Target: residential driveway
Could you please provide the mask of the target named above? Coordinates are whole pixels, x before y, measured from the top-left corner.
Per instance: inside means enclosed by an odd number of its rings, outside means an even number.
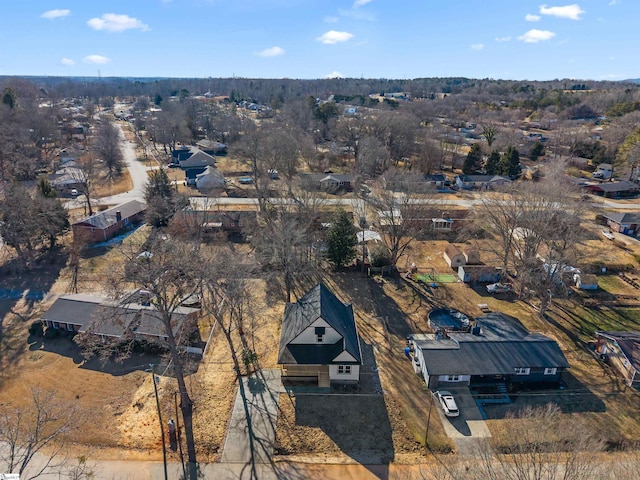
[[[455,387],[442,387],[441,390],[446,390],[452,393],[458,406],[460,413],[459,417],[446,417],[436,398],[434,396],[434,402],[442,421],[446,435],[453,440],[458,448],[458,452],[463,455],[472,455],[479,444],[484,442],[491,435],[474,400],[468,387],[457,386]]]
[[[279,394],[284,392],[281,381],[281,373],[279,369],[272,369],[259,372],[243,379],[239,387],[231,417],[221,459],[221,463],[239,463],[250,465],[270,463],[274,448]]]

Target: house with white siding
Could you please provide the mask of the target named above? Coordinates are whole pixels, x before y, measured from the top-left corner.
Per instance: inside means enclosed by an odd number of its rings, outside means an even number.
[[[319,283],[296,302],[286,304],[282,325],[278,357],[278,363],[282,368],[283,381],[311,381],[319,387],[328,387],[332,384],[353,384],[359,382],[362,356],[352,305],[342,303],[323,283]]]

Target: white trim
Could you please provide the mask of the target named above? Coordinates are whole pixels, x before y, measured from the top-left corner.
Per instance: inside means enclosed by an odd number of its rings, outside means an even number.
[[[545,368],[544,371],[544,375],[556,375],[557,373],[557,368],[553,367],[555,368]]]
[[[526,368],[523,367],[519,368],[515,368],[515,374],[523,376],[531,374],[530,373],[530,368]]]

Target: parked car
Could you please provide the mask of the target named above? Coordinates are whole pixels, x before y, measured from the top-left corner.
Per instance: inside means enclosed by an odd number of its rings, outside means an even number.
[[[179,168],[180,166],[180,164],[175,162],[172,162],[167,165],[168,168]]]
[[[70,192],[71,196],[76,197],[79,195],[79,191],[77,189],[73,188]]]
[[[451,417],[455,417],[459,416],[459,410],[457,405],[453,396],[450,392],[446,391],[436,391],[435,394],[446,416]]]
[[[512,287],[511,285],[498,282],[499,283],[496,283],[490,284],[486,286],[487,291],[492,294],[503,293],[507,293],[512,291]]]
[[[240,177],[238,180],[240,184],[244,184],[244,185],[253,183],[253,178],[251,177]]]

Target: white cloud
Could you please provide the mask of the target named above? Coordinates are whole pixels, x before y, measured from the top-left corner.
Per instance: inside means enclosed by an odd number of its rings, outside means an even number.
[[[510,36],[505,36],[501,37],[496,37],[495,40],[497,42],[507,42],[511,41],[512,37]]]
[[[355,0],[353,6],[353,8],[358,8],[367,4],[371,2],[373,0]]]
[[[95,55],[89,55],[83,58],[83,62],[90,64],[105,64],[109,62],[111,60],[107,57],[103,56],[93,54]]]
[[[150,30],[149,26],[143,23],[138,19],[124,15],[109,13],[101,15],[103,17],[90,19],[87,23],[90,27],[96,30],[105,30],[111,32],[121,32],[130,29],[139,29],[143,31],[148,31]]]
[[[257,52],[257,55],[264,57],[273,57],[282,55],[286,52],[285,51],[284,49],[278,46],[272,46],[274,47],[267,48],[259,52]]]
[[[580,16],[586,12],[577,4],[571,4],[573,5],[561,6],[556,6],[548,7],[545,5],[540,5],[540,14],[553,16],[575,20],[580,20]]]
[[[324,17],[324,22],[329,23],[335,23],[339,21],[339,18],[335,16],[328,16]]]
[[[344,78],[346,77],[341,73],[337,71],[334,71],[324,76],[325,79]]]
[[[75,65],[75,61],[71,59],[67,58],[62,58],[60,62],[61,65],[66,66],[71,66]]]
[[[50,19],[62,18],[67,16],[70,15],[71,11],[67,9],[53,9],[55,10],[51,10],[44,12],[41,16],[41,18]]]
[[[619,0],[612,0],[607,4],[611,6],[612,6],[616,5],[620,3]]]
[[[475,44],[471,45],[471,49],[476,51],[480,51],[480,50],[484,49],[484,44],[480,43],[479,44]]]
[[[525,20],[529,22],[537,22],[542,18],[538,15],[528,14],[525,16]]]
[[[518,39],[526,43],[537,43],[543,41],[549,40],[556,35],[554,32],[543,30],[533,29],[518,37]]]
[[[347,41],[355,36],[348,32],[342,32],[331,30],[318,37],[316,40],[322,43],[327,44],[334,44]]]

